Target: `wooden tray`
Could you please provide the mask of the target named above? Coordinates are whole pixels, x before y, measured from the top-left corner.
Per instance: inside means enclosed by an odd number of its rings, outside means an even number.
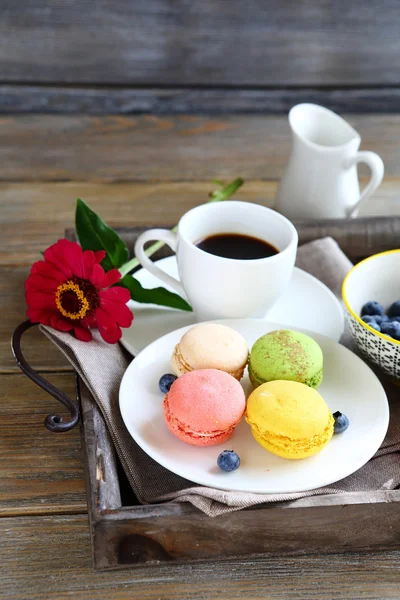
[[[82,446],[91,535],[95,569],[102,570],[175,561],[213,560],[273,554],[337,552],[386,549],[400,546],[400,490],[350,493],[318,496],[318,506],[311,506],[309,497],[289,503],[276,503],[239,511],[213,518],[208,517],[188,503],[139,505],[120,467],[102,417],[91,395],[82,382],[78,382],[80,394]],[[335,238],[343,250],[354,262],[368,255],[398,247],[400,240],[400,217],[296,223],[301,243],[329,235]],[[132,252],[135,238],[144,228],[118,230]],[[66,236],[73,238],[73,232],[68,231]],[[157,256],[167,256],[166,252]]]

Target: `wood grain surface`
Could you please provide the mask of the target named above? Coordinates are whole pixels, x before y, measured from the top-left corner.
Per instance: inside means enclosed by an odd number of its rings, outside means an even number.
[[[151,226],[155,223],[166,226],[174,225],[186,211],[193,207],[208,201],[210,192],[218,186],[210,181],[173,182],[135,182],[112,184],[103,184],[87,182],[47,183],[38,182],[26,183],[0,183],[0,265],[29,264],[40,259],[40,251],[64,235],[65,228],[73,226],[76,200],[79,196],[86,202],[113,227],[123,226],[127,224],[141,226]],[[262,203],[268,206],[273,205],[276,188],[276,181],[249,181],[234,195],[238,199]],[[383,211],[392,209],[392,186],[388,185],[382,192],[379,201]],[[28,246],[25,241],[28,236],[30,241]]]
[[[51,513],[51,512],[76,513],[86,511],[86,501],[84,492],[79,431],[74,430],[66,434],[53,434],[44,427],[44,419],[49,414],[58,414],[62,409],[59,404],[22,374],[1,376],[0,403],[0,426],[1,432],[0,455],[0,516],[7,516]],[[65,374],[46,375],[52,383],[69,395],[75,398],[75,385],[73,373]]]
[[[164,1],[160,0],[104,0],[100,3],[83,0],[65,1],[49,3],[44,0],[5,0],[0,23],[0,79],[5,82],[48,82],[92,84],[167,85],[263,86],[396,85],[400,84],[398,20],[398,3],[394,0],[378,0],[342,2],[300,0],[293,2],[251,0],[244,6],[241,0],[204,0],[194,3],[189,0]]]
[[[287,163],[291,145],[290,131],[286,116],[229,116],[225,117],[183,116],[160,117],[148,115],[134,117],[122,116],[95,117],[91,116],[20,115],[0,117],[0,181],[61,181],[69,180],[92,181],[195,181],[241,176],[248,179],[280,179]],[[376,151],[384,160],[387,177],[400,177],[400,115],[344,115],[362,136],[362,149]]]
[[[9,600],[28,600],[56,599],[69,597],[96,600],[129,600],[136,598],[147,600],[207,600],[219,598],[226,600],[251,600],[262,599],[309,600],[313,598],[320,600],[379,600],[398,599],[399,565],[400,551],[391,551],[383,553],[343,554],[320,556],[274,557],[256,559],[251,561],[234,560],[218,563],[155,566],[150,569],[139,568],[111,573],[92,573],[87,517],[83,515],[4,519],[0,520],[2,584],[0,596]]]
[[[93,529],[95,564],[98,570],[113,569],[127,565],[148,563],[150,567],[157,562],[170,564],[181,561],[233,559],[239,557],[244,561],[257,555],[266,557],[294,554],[370,551],[399,549],[400,523],[398,519],[400,495],[394,493],[391,500],[357,504],[346,504],[346,493],[342,495],[342,504],[331,504],[306,508],[294,504],[289,508],[275,507],[273,503],[265,508],[255,508],[233,514],[220,515],[211,522],[204,514],[188,505],[179,506],[172,504],[153,508],[145,506],[135,509],[111,510],[95,524]]]
[[[48,84],[36,85],[22,84],[18,85],[0,84],[0,113],[11,114],[25,113],[70,114],[82,113],[89,114],[142,114],[151,113],[159,115],[190,114],[226,115],[231,114],[286,114],[296,103],[309,102],[320,104],[339,113],[396,113],[400,108],[400,89],[391,87],[347,87],[321,88],[313,87],[245,88],[163,87],[153,86],[149,88],[138,87],[70,85],[56,85]]]
[[[208,194],[216,186],[210,181],[173,182],[169,181],[151,182],[135,182],[112,184],[86,182],[46,183],[39,182],[25,183],[0,183],[0,265],[28,265],[40,258],[40,252],[58,239],[63,236],[65,228],[73,227],[76,198],[81,197],[113,227],[123,227],[127,224],[139,226],[151,226],[156,223],[162,226],[170,226],[178,222],[181,216],[189,209],[205,202],[209,199]],[[386,179],[374,195],[361,209],[360,214],[366,216],[400,215],[400,176],[399,179]],[[259,181],[249,179],[235,194],[236,199],[259,203],[269,207],[273,206],[278,181]],[[363,178],[360,186],[364,186],[367,180]],[[29,245],[25,241],[29,236]]]

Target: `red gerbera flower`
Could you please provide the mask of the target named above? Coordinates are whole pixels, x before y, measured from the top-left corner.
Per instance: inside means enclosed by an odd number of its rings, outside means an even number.
[[[117,269],[112,269],[106,273],[100,264],[106,254],[104,251],[83,250],[77,243],[62,239],[44,251],[44,260],[34,263],[25,285],[28,318],[33,322],[44,324],[61,331],[72,331],[79,340],[88,341],[92,339],[90,328],[97,327],[104,340],[109,343],[116,343],[122,335],[120,327],[128,327],[132,324],[133,315],[126,304],[130,297],[129,291],[122,287],[110,287],[120,279],[121,275]]]

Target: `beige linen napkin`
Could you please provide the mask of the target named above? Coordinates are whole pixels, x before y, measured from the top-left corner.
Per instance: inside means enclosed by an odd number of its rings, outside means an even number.
[[[141,503],[151,503],[163,501],[189,502],[208,515],[213,516],[267,502],[288,501],[308,496],[339,493],[345,491],[390,490],[400,486],[400,403],[393,400],[400,390],[389,382],[384,382],[391,404],[391,417],[388,433],[379,451],[364,467],[352,475],[328,487],[301,493],[264,495],[225,491],[199,486],[172,473],[151,459],[133,440],[124,425],[119,410],[118,394],[120,382],[129,362],[120,345],[107,345],[101,339],[98,332],[94,332],[94,339],[88,343],[77,340],[72,336],[47,327],[41,327],[42,332],[53,341],[66,356],[90,390],[103,415],[120,460],[134,492]],[[306,244],[298,249],[297,266],[309,272],[326,284],[340,298],[342,280],[352,265],[333,239],[325,238]],[[341,342],[351,346],[350,338],[345,334]]]

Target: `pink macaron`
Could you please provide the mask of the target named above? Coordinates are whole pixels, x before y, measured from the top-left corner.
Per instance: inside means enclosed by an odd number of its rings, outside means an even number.
[[[241,419],[245,409],[245,396],[243,388],[235,378],[225,372],[214,369],[205,369],[187,372],[175,381],[164,399],[164,412],[166,423],[173,434],[183,441],[192,445],[201,446],[210,446],[223,443],[230,438],[236,426]]]

